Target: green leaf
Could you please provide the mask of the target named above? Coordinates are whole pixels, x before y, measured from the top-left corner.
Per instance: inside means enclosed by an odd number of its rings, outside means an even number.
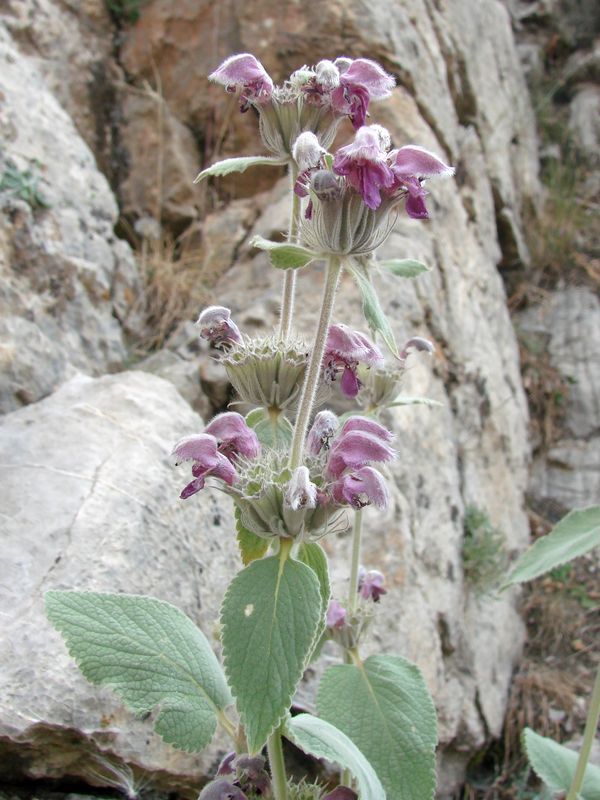
[[[167,742],[182,750],[195,753],[208,745],[216,729],[216,714],[232,702],[221,668],[206,638],[188,617],[172,605],[149,597],[120,594],[103,594],[88,592],[49,591],[45,596],[47,617],[64,638],[70,653],[87,679],[94,684],[110,686],[130,709],[139,714],[159,709],[154,725],[157,733]]]
[[[237,540],[243,564],[246,566],[253,561],[262,558],[268,550],[269,544],[268,539],[259,536],[245,527],[242,521],[242,513],[240,508],[236,506],[234,512],[237,535]]]
[[[318,257],[318,255],[304,247],[288,243],[280,243],[271,241],[259,236],[254,236],[250,241],[250,245],[269,253],[271,264],[278,269],[297,269],[305,266]]]
[[[294,429],[291,423],[284,413],[280,413],[276,416],[270,414],[266,408],[261,407],[253,410],[246,417],[246,421],[249,427],[253,428],[261,444],[279,450],[288,448],[292,441]]]
[[[435,750],[437,739],[435,710],[430,696],[420,672],[416,666],[402,658],[390,655],[376,655],[368,658],[360,667],[355,665],[342,665],[331,667],[324,673],[318,692],[317,707],[321,717],[332,722],[354,742],[374,768],[385,789],[388,800],[426,800],[433,797],[435,786]]]
[[[600,544],[600,506],[592,506],[584,509],[571,511],[555,526],[551,532],[537,540],[519,559],[502,588],[505,588],[513,584],[531,580],[587,552]]]
[[[324,643],[323,634],[326,629],[326,614],[331,595],[331,590],[327,557],[321,546],[317,543],[312,543],[308,542],[301,545],[298,552],[298,559],[312,569],[315,573],[319,582],[321,598],[321,617],[315,640],[313,651],[309,660],[313,661],[318,654]]]
[[[349,770],[357,781],[360,800],[385,800],[386,795],[380,781],[368,760],[350,739],[341,731],[332,724],[309,714],[300,714],[288,720],[283,734],[305,753],[324,759]]]
[[[527,727],[523,733],[523,740],[528,758],[535,772],[553,792],[568,792],[574,775],[578,760],[578,753],[567,748],[551,739],[542,736]],[[582,787],[578,796],[584,800],[600,800],[600,768],[592,764],[587,764]]]
[[[286,713],[311,651],[321,616],[321,596],[317,577],[311,568],[290,558],[282,562],[279,557],[270,557],[252,563],[234,578],[226,593],[221,610],[222,636],[225,669],[246,733],[250,753],[257,753]]]
[[[266,156],[252,156],[248,157],[241,157],[229,158],[215,163],[198,174],[193,183],[198,183],[206,178],[216,176],[222,177],[232,173],[243,173],[248,167],[265,165],[272,166],[282,166],[288,163],[284,160]]]
[[[396,407],[419,404],[428,406],[429,407],[443,407],[443,403],[430,398],[415,396],[399,396],[391,403],[389,403],[387,407]]]
[[[356,262],[349,267],[362,296],[364,316],[371,330],[380,334],[391,353],[396,357],[400,357],[391,326],[381,307],[377,293],[372,283],[369,271],[361,264]]]
[[[409,278],[413,278],[425,272],[431,271],[431,268],[416,260],[410,259],[392,259],[390,260],[378,261],[377,265],[388,271],[398,277]]]

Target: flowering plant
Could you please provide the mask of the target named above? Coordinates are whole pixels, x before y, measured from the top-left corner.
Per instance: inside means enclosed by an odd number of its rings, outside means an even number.
[[[392,149],[390,134],[378,124],[364,125],[371,102],[389,96],[395,80],[372,60],[340,58],[297,70],[279,87],[253,55],[243,54],[230,57],[209,77],[239,95],[240,110],[256,109],[263,143],[271,155],[222,161],[201,172],[199,180],[266,164],[288,164],[290,176],[290,225],[286,243],[255,237],[252,244],[268,253],[272,266],[285,272],[279,328],[272,336],[252,339],[240,331],[226,306],[210,306],[199,315],[199,334],[210,342],[248,414],[220,413],[200,432],[190,432],[173,447],[173,460],[191,470],[180,497],[188,503],[210,483],[232,497],[243,569],[232,579],[223,599],[219,628],[223,667],[197,627],[175,607],[146,597],[70,592],[48,592],[47,611],[88,680],[112,686],[136,713],[158,708],[154,728],[169,744],[194,752],[209,744],[218,724],[230,738],[232,748],[200,795],[203,800],[267,798],[317,800],[428,800],[434,793],[436,722],[432,701],[417,667],[396,655],[382,654],[361,658],[360,647],[386,590],[382,572],[360,566],[362,517],[368,507],[387,508],[390,496],[385,466],[396,458],[393,433],[379,419],[386,408],[401,404],[396,394],[409,354],[434,351],[432,343],[415,335],[399,349],[372,282],[376,249],[385,241],[402,206],[413,219],[427,218],[425,180],[453,172],[437,155],[412,144]],[[326,275],[317,329],[310,348],[292,332],[296,273],[313,262],[326,261]],[[286,775],[282,736],[306,752],[339,765],[342,771],[338,787],[293,783]],[[343,662],[324,671],[314,713],[290,714],[290,706],[304,670],[328,640],[340,645]],[[343,597],[331,597],[327,555],[320,541],[351,527],[353,540],[348,588]],[[370,336],[332,318],[341,271],[348,270],[360,290]],[[361,413],[336,414],[321,407],[335,390],[361,405]],[[427,268],[413,260],[378,262],[394,274],[413,278]],[[342,118],[348,117],[356,131],[352,143],[328,153]],[[391,354],[391,366],[374,340],[378,335]]]

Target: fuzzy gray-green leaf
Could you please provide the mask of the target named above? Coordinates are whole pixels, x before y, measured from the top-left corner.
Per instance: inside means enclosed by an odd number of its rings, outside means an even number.
[[[574,775],[578,760],[578,753],[565,747],[551,739],[542,736],[527,727],[523,733],[523,740],[529,761],[535,772],[553,792],[568,792]],[[578,796],[583,800],[600,800],[600,768],[592,764],[588,764],[585,773],[582,787]]]
[[[182,750],[197,752],[209,744],[216,727],[216,714],[232,702],[221,668],[206,638],[188,617],[172,605],[149,597],[120,594],[104,594],[88,592],[49,591],[46,595],[46,615],[64,638],[70,653],[87,679],[92,683],[111,687],[129,708],[139,714],[159,708],[154,728],[167,742]]]
[[[242,173],[248,168],[254,166],[282,166],[287,163],[280,159],[264,156],[252,156],[248,157],[237,157],[225,159],[215,163],[198,174],[193,183],[198,183],[206,178],[215,176],[222,177],[232,173]]]
[[[430,696],[418,668],[403,658],[389,655],[370,656],[360,667],[348,664],[330,667],[324,674],[318,692],[317,707],[321,717],[333,723],[351,739],[371,763],[385,789],[388,800],[428,800],[433,797],[435,788],[435,750],[437,739],[435,710]]]
[[[431,268],[416,260],[412,259],[389,259],[391,260],[378,261],[377,265],[398,277],[410,278],[414,278],[425,272],[431,271]]]
[[[289,558],[282,563],[278,557],[269,557],[253,562],[234,578],[227,591],[221,610],[222,638],[225,668],[241,719],[245,727],[250,753],[258,753],[287,710],[310,654],[320,621],[322,603],[318,579],[313,570],[304,564]]]
[[[306,753],[326,760],[349,770],[355,778],[358,785],[360,800],[385,800],[386,794],[372,766],[357,746],[338,728],[325,720],[308,714],[300,714],[288,720],[284,730],[285,736]]]
[[[592,506],[587,508],[571,511],[555,526],[551,532],[537,540],[518,560],[503,588],[513,584],[531,580],[587,552],[600,544],[600,506]]]
[[[271,241],[259,236],[255,236],[250,240],[250,245],[269,253],[269,257],[272,265],[279,269],[297,269],[305,266],[318,257],[318,255],[304,247],[288,243],[280,243]]]

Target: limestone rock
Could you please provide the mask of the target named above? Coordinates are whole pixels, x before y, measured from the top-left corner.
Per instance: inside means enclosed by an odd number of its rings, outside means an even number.
[[[572,508],[590,505],[597,502],[600,495],[600,477],[598,471],[598,456],[600,441],[597,424],[600,413],[600,303],[596,293],[585,287],[563,287],[558,291],[552,293],[546,302],[524,312],[518,316],[518,328],[526,333],[541,335],[547,343],[547,348],[552,364],[568,382],[569,387],[561,436],[552,446],[547,454],[541,453],[534,461],[531,485],[531,491],[539,503],[548,502],[559,505],[564,513]]]
[[[3,528],[0,599],[3,617],[0,651],[0,776],[61,777],[67,773],[100,785],[108,783],[110,765],[129,764],[136,775],[151,774],[158,785],[195,785],[217,756],[218,743],[199,757],[175,751],[151,732],[151,721],[135,719],[109,690],[95,688],[86,683],[43,613],[43,592],[55,588],[151,594],[174,604],[193,618],[210,639],[224,588],[238,567],[230,504],[210,489],[187,503],[177,497],[188,476],[169,463],[168,455],[176,439],[202,429],[202,421],[168,382],[138,371],[95,379],[78,375],[47,399],[3,417],[0,423],[0,478],[3,488],[0,503]]]
[[[569,125],[580,148],[592,159],[599,160],[600,144],[600,85],[590,84],[579,87],[570,105],[570,116]]]
[[[129,316],[129,307],[139,291],[136,267],[129,247],[116,239],[112,228],[118,216],[115,200],[104,177],[98,171],[93,156],[50,90],[32,58],[23,55],[14,45],[4,28],[0,25],[0,127],[4,141],[0,170],[4,191],[0,191],[1,234],[0,239],[0,315],[2,319],[3,370],[0,379],[0,410],[7,411],[43,397],[76,368],[96,374],[117,369],[126,357],[122,325],[135,327],[139,322]],[[13,175],[13,185],[6,184],[6,175]],[[33,348],[24,347],[24,336]]]

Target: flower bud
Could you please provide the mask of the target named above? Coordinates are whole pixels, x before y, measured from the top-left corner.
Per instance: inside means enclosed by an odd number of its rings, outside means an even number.
[[[429,354],[433,353],[435,349],[433,344],[428,340],[422,337],[411,337],[405,344],[400,354],[400,359],[405,360],[412,349],[422,352],[426,352]]]
[[[323,796],[322,800],[358,800],[358,796],[356,792],[352,789],[348,787],[340,785],[331,792],[324,796]]]
[[[247,800],[247,795],[238,787],[231,783],[226,778],[220,778],[211,782],[204,787],[197,800]]]
[[[326,59],[318,62],[315,68],[316,78],[317,81],[324,89],[329,90],[335,89],[340,83],[340,71],[334,63]]]
[[[301,173],[307,170],[318,166],[320,162],[322,154],[327,152],[321,145],[315,134],[309,131],[305,131],[298,136],[293,146],[292,153],[294,159],[297,163]]]
[[[335,59],[334,64],[338,69],[340,74],[342,74],[346,72],[352,63],[353,59],[346,57],[339,57]]]
[[[311,182],[311,188],[319,200],[326,202],[338,200],[342,194],[342,188],[339,181],[333,172],[326,170],[319,170],[312,175]]]
[[[200,327],[200,336],[205,339],[209,340],[213,346],[218,347],[228,344],[241,343],[243,340],[240,331],[231,319],[231,312],[228,308],[219,306],[210,306],[201,313],[196,324]]]
[[[315,484],[311,482],[309,472],[306,466],[300,466],[294,472],[291,479],[286,488],[284,497],[286,505],[293,510],[315,508],[317,504],[317,488]]]
[[[327,627],[334,629],[334,627],[338,629],[344,627],[347,623],[347,610],[337,601],[333,599],[329,603],[326,615],[326,621]]]
[[[316,415],[313,423],[308,434],[306,446],[309,453],[314,456],[318,456],[323,449],[328,450],[330,441],[338,428],[339,424],[338,418],[331,410],[323,410]]]
[[[371,570],[367,571],[362,566],[359,571],[358,586],[358,591],[361,597],[366,600],[371,600],[374,602],[379,602],[381,596],[387,593],[383,586],[385,579],[383,574],[377,570]]]

